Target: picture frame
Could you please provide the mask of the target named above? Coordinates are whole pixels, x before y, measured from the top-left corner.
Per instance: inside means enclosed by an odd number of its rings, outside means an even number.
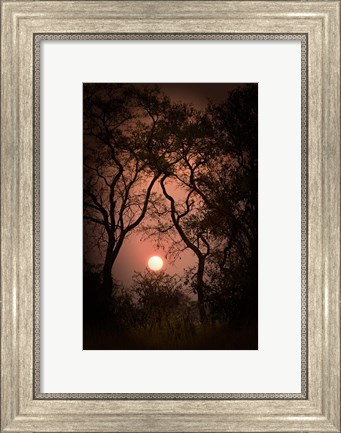
[[[317,431],[340,432],[340,82],[340,1],[333,1],[207,1],[58,1],[2,1],[1,75],[1,432],[43,432],[54,431],[105,432],[168,432]],[[39,241],[38,197],[36,193],[39,183],[33,170],[38,161],[35,145],[39,132],[39,116],[36,87],[39,77],[35,53],[36,42],[47,34],[49,38],[102,39],[114,33],[119,38],[213,38],[224,34],[252,38],[290,37],[306,41],[307,67],[307,97],[302,107],[307,123],[307,213],[306,259],[307,294],[303,313],[307,316],[305,381],[301,394],[280,396],[245,394],[206,396],[198,394],[189,396],[179,395],[119,395],[115,398],[101,394],[40,395],[37,371],[39,348],[39,291],[39,266],[36,253]]]

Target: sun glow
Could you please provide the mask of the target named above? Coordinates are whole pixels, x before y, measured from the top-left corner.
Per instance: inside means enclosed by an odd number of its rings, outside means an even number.
[[[152,256],[148,261],[148,266],[151,270],[156,271],[158,271],[162,269],[163,265],[163,260],[158,256]]]

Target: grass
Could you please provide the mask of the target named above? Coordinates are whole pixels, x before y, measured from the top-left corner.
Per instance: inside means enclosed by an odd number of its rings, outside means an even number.
[[[257,325],[252,325],[237,327],[233,327],[226,324],[214,326],[199,325],[191,332],[176,334],[158,329],[148,330],[141,328],[137,328],[122,332],[115,332],[108,329],[84,329],[83,346],[83,350],[134,350],[138,349],[143,350],[258,350],[258,334]]]

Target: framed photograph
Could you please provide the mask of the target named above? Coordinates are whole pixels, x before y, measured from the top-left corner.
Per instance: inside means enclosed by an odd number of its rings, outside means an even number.
[[[83,350],[142,350],[208,350],[212,349],[239,350],[257,350],[258,274],[257,258],[258,122],[258,83],[166,83],[150,84],[84,83],[83,91]]]
[[[1,432],[246,432],[315,431],[340,432],[340,1],[231,1],[25,1],[2,1],[1,63]]]

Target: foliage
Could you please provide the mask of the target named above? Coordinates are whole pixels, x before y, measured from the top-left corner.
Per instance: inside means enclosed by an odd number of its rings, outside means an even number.
[[[176,339],[188,335],[193,334],[195,330],[195,317],[193,314],[189,298],[184,293],[184,289],[182,281],[177,277],[169,275],[164,272],[155,273],[147,270],[143,273],[136,273],[134,279],[133,290],[137,298],[137,303],[142,326],[150,332],[157,330],[164,333],[167,338]]]

